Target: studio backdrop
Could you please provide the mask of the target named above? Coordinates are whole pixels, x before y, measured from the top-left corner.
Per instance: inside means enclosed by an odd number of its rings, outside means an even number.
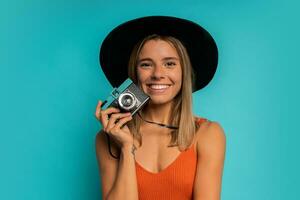
[[[10,0],[0,2],[0,112],[0,159],[0,200],[66,200],[101,199],[101,185],[95,153],[95,137],[101,127],[94,114],[98,100],[104,100],[112,89],[100,67],[98,57],[100,45],[106,35],[117,25],[128,20],[148,15],[166,15],[189,19],[200,24],[208,30],[215,39],[219,50],[219,64],[214,78],[206,88],[193,94],[193,110],[195,115],[219,122],[225,131],[227,142],[226,156],[222,187],[222,200],[264,200],[299,199],[299,150],[300,132],[298,127],[299,113],[299,66],[300,24],[299,3],[295,0],[242,1],[238,0],[224,1],[169,0],[165,1],[152,0],[146,2],[134,0],[124,1],[105,1],[101,0],[85,1]]]

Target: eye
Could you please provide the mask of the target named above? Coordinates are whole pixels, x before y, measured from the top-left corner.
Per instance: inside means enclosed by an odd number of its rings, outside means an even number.
[[[149,63],[142,63],[138,66],[143,67],[148,67],[152,65]]]
[[[170,62],[172,61],[168,62],[167,61],[166,66],[175,66],[177,64],[174,62]]]

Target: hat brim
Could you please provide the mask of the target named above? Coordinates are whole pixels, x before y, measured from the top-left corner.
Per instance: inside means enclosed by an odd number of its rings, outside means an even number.
[[[99,57],[102,70],[113,87],[117,87],[128,78],[127,66],[131,52],[136,44],[141,40],[147,36],[153,34],[172,36],[180,40],[187,50],[195,75],[195,84],[192,92],[194,92],[203,88],[211,81],[216,71],[218,60],[218,52],[216,44],[212,36],[203,28],[199,25],[189,20],[167,16],[149,16],[132,20],[124,23],[118,26],[109,33],[102,43]]]

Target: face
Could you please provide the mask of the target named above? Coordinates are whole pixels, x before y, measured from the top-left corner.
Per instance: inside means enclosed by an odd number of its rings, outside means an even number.
[[[161,40],[148,40],[144,45],[140,52],[138,59],[137,66],[137,74],[140,85],[144,92],[149,95],[151,100],[150,103],[155,104],[163,104],[171,102],[181,89],[182,79],[182,71],[178,54],[176,50],[172,45],[165,41]]]

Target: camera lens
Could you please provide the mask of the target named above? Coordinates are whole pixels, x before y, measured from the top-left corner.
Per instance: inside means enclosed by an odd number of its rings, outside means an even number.
[[[119,96],[119,106],[123,109],[128,111],[132,109],[135,105],[136,103],[136,99],[134,95],[128,92],[124,93]]]
[[[133,100],[131,96],[128,95],[124,95],[122,99],[121,99],[123,106],[128,107],[132,104]]]

